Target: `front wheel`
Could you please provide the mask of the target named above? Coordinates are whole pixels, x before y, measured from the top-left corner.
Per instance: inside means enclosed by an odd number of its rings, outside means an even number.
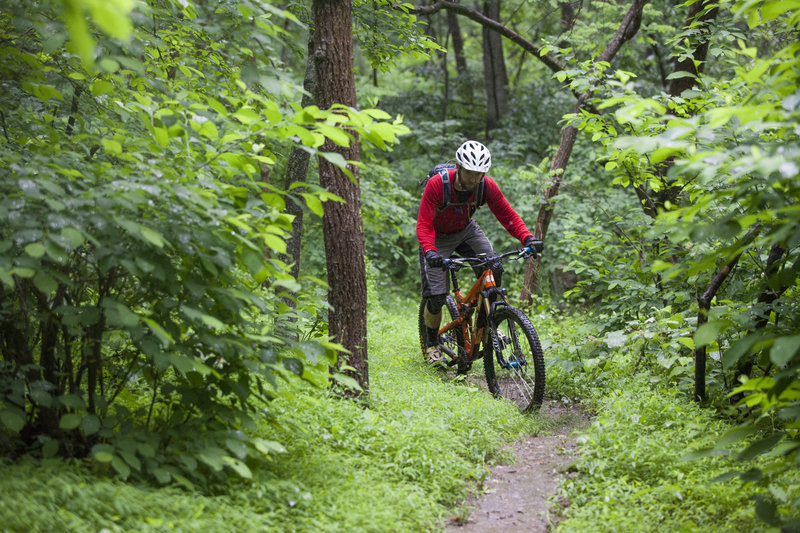
[[[496,309],[492,317],[489,337],[484,348],[484,365],[488,388],[493,395],[500,396],[513,403],[523,412],[537,409],[543,401],[545,386],[545,372],[543,352],[536,331],[527,316],[518,309],[508,306],[504,306]]]

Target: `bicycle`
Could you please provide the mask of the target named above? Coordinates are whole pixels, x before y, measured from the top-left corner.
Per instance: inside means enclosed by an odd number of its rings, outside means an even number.
[[[446,259],[443,267],[449,271],[452,284],[452,295],[448,294],[445,303],[451,320],[439,328],[439,340],[444,354],[449,358],[447,366],[457,366],[457,374],[466,374],[476,360],[482,357],[488,389],[494,395],[511,401],[523,412],[537,409],[543,401],[545,386],[545,370],[543,353],[536,330],[527,316],[509,303],[505,288],[497,287],[490,265],[511,257],[517,259],[527,257],[536,253],[530,248],[522,248],[491,257],[484,256]],[[484,269],[465,296],[459,289],[456,272],[465,266]],[[427,331],[424,321],[425,297],[419,308],[419,327],[421,347],[424,355],[427,344]]]

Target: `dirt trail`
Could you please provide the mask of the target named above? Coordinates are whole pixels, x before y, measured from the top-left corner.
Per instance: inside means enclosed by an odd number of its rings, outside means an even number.
[[[551,515],[549,499],[555,492],[565,467],[574,460],[572,453],[575,447],[575,430],[588,426],[589,417],[577,407],[565,407],[553,402],[545,402],[540,413],[548,419],[552,428],[546,435],[527,437],[511,447],[517,462],[507,465],[499,465],[491,469],[491,473],[484,484],[484,494],[476,496],[465,502],[470,514],[465,522],[459,521],[463,516],[454,517],[446,529],[447,533],[545,532],[556,524],[558,517]]]

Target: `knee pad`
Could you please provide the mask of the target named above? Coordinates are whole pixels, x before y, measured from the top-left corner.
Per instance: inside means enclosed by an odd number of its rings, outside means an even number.
[[[430,313],[435,315],[441,312],[441,310],[445,303],[446,299],[446,295],[442,294],[443,295],[434,295],[429,297],[426,305],[427,309]]]

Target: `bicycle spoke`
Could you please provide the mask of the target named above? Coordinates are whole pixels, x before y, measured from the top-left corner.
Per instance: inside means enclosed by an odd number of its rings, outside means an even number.
[[[544,368],[541,350],[536,333],[529,321],[521,311],[510,307],[503,307],[498,309],[494,319],[495,329],[492,333],[492,342],[493,354],[485,354],[484,365],[490,390],[516,405],[522,411],[535,407],[542,402],[544,389]]]

